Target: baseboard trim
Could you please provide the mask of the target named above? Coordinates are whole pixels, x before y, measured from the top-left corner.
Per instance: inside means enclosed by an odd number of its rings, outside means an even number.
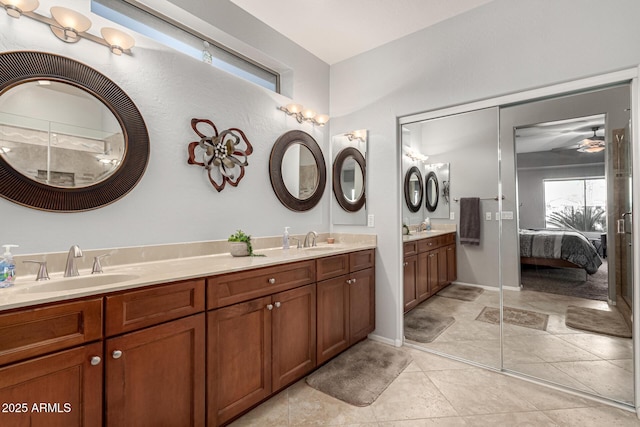
[[[499,291],[499,288],[497,287],[485,285],[456,281],[452,283],[466,286],[482,288],[483,289],[491,291]],[[503,286],[503,290],[516,291],[518,292],[522,290],[520,286]]]
[[[397,347],[402,347],[403,344],[401,340],[395,340],[373,334],[369,334],[368,338],[372,340]]]

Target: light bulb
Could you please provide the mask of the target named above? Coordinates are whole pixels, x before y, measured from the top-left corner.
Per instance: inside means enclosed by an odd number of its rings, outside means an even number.
[[[63,28],[58,28],[52,25],[51,28],[55,35],[62,40],[68,42],[75,42],[79,40],[78,33],[86,32],[91,26],[91,21],[83,15],[73,10],[63,7],[55,6],[50,9],[53,19]]]
[[[6,11],[8,15],[14,18],[19,18],[22,14],[27,12],[31,12],[36,9],[39,5],[38,0],[1,0],[0,3],[4,6]]]
[[[121,55],[122,52],[130,49],[134,46],[135,42],[134,38],[128,34],[114,28],[106,27],[101,29],[101,33],[103,37],[110,46],[112,52],[117,55]]]

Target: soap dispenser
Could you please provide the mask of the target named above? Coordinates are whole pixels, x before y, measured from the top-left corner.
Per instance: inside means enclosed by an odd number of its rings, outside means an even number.
[[[18,245],[3,245],[5,251],[0,260],[0,288],[5,288],[13,286],[15,281],[15,265],[11,251],[11,247],[18,247]]]
[[[289,228],[291,227],[285,227],[284,233],[283,236],[283,249],[288,249],[290,248],[289,237]]]

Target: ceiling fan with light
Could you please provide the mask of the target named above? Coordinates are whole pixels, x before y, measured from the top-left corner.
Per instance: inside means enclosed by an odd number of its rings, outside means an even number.
[[[582,152],[590,153],[594,153],[602,151],[605,149],[605,138],[602,136],[597,136],[596,133],[599,127],[592,127],[593,136],[584,139],[578,146],[577,151]]]

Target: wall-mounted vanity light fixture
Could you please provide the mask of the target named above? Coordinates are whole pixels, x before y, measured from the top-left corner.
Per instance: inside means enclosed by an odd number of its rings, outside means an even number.
[[[344,136],[346,136],[349,141],[360,140],[358,141],[365,142],[366,135],[366,131],[362,132],[360,130],[356,130],[348,133],[345,133]]]
[[[314,111],[310,109],[305,109],[302,105],[298,104],[288,104],[287,106],[277,108],[284,112],[288,115],[295,117],[298,123],[309,122],[314,125],[323,126],[329,121],[329,116],[324,114],[318,114]]]
[[[403,146],[403,150],[405,155],[415,161],[426,161],[428,158],[428,156],[423,154],[409,146]]]
[[[117,29],[105,27],[101,29],[102,38],[86,32],[91,28],[91,20],[85,16],[71,9],[55,6],[50,9],[51,19],[34,11],[39,5],[38,0],[0,0],[0,4],[6,11],[8,15],[16,19],[24,16],[45,24],[49,26],[54,35],[64,42],[71,43],[78,42],[81,38],[90,40],[97,43],[108,47],[113,54],[120,55],[123,53],[131,55],[131,49],[135,43],[133,37]]]

